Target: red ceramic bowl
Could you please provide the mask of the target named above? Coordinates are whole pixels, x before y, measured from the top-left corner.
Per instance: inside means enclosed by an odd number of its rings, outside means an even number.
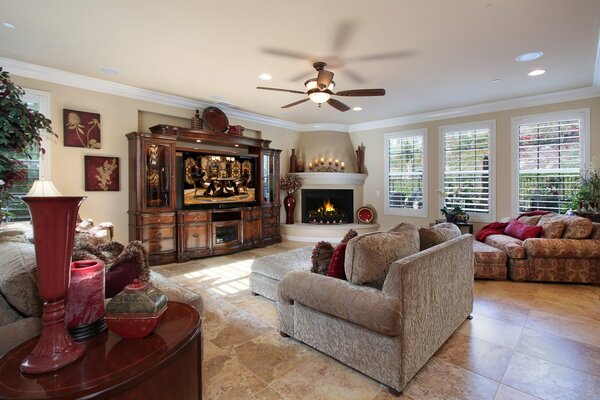
[[[133,314],[105,315],[105,321],[108,329],[117,335],[125,339],[136,339],[143,338],[151,334],[160,323],[164,316],[165,308],[157,315],[146,316],[138,314]]]

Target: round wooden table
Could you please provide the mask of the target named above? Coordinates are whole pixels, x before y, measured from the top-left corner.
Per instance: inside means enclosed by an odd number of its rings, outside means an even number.
[[[20,363],[36,344],[38,338],[27,341],[0,358],[0,399],[76,399],[80,398],[93,399],[201,399],[201,375],[202,350],[201,341],[201,321],[198,311],[188,304],[169,302],[163,322],[151,335],[142,339],[123,339],[110,332],[105,332],[84,342],[85,354],[80,360],[60,370],[38,375],[27,375],[20,372]]]

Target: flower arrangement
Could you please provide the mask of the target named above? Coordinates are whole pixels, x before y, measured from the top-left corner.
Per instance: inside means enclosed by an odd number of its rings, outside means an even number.
[[[302,179],[298,175],[288,174],[280,179],[280,183],[281,189],[285,191],[288,195],[296,192],[300,190],[302,186]]]

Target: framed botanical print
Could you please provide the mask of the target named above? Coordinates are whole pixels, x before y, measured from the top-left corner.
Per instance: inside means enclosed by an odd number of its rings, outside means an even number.
[[[85,182],[85,191],[120,191],[120,186],[119,177],[120,173],[119,168],[119,157],[89,156],[85,155],[84,158]]]
[[[100,114],[67,109],[63,109],[64,133],[64,138],[63,142],[64,146],[73,147],[79,147],[97,149],[101,149]]]

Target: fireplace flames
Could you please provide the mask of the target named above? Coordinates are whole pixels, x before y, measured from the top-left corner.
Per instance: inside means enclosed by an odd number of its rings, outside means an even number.
[[[323,206],[318,209],[318,211],[323,212],[323,211],[328,212],[335,212],[336,210],[334,206],[330,201],[331,200],[327,199],[323,201]]]

